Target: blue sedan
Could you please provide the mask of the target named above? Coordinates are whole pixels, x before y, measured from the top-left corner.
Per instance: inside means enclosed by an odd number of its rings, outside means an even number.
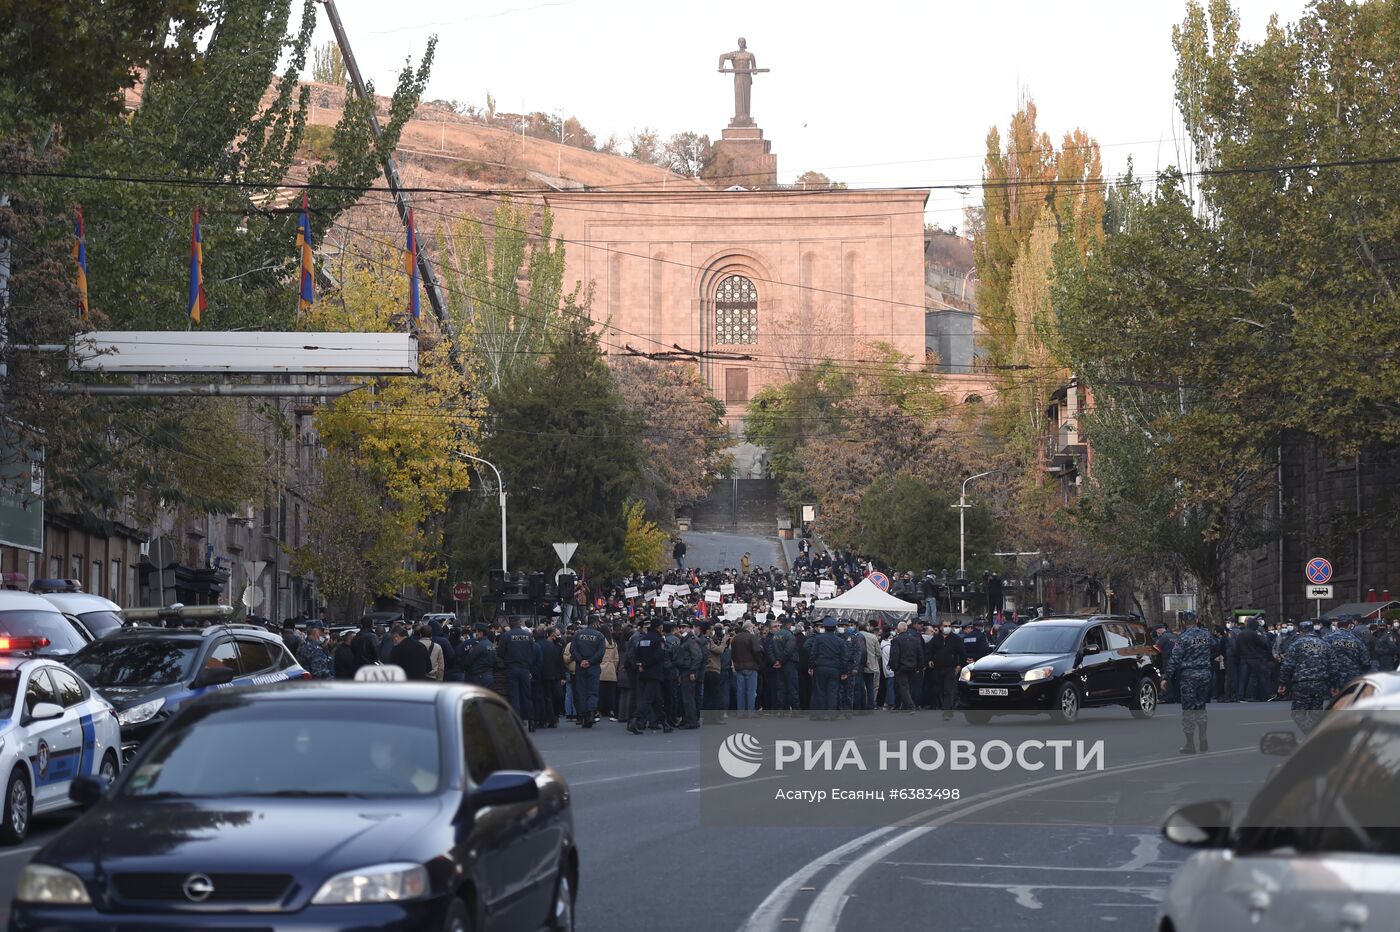
[[[517,717],[495,693],[474,686],[321,682],[210,693],[178,711],[110,789],[90,780],[75,782],[74,799],[92,807],[37,853],[20,878],[8,928],[15,930],[315,929],[466,930],[531,929],[572,930],[578,871],[568,787],[556,772],[545,766]]]

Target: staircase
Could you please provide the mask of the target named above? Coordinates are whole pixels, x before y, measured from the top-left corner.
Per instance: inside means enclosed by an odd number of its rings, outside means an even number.
[[[771,537],[776,534],[777,520],[782,507],[776,479],[742,479],[727,478],[719,481],[705,498],[693,506],[691,528],[695,532],[722,532]]]

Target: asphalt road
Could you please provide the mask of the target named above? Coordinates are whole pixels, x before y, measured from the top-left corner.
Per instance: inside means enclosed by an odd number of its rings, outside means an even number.
[[[783,566],[778,539],[725,533],[708,533],[690,532],[682,535],[688,546],[686,562],[687,567],[710,571],[739,567],[740,560],[745,552],[749,552],[755,566]]]
[[[1088,930],[1150,930],[1156,907],[1184,853],[1161,839],[1156,826],[1044,825],[1046,812],[1073,812],[1175,784],[1197,799],[1216,795],[1203,766],[1238,766],[1251,751],[1246,737],[1217,736],[1209,760],[1177,756],[1176,708],[1168,706],[1147,729],[1118,709],[1088,710],[1074,731],[1107,729],[1114,749],[1108,772],[1008,783],[994,790],[968,794],[957,804],[937,804],[895,824],[842,827],[715,826],[702,821],[701,799],[716,788],[700,785],[701,731],[629,736],[621,724],[606,721],[588,732],[568,723],[534,735],[541,752],[571,783],[582,865],[577,919],[581,930],[654,932],[657,928],[755,932],[893,929],[964,930]],[[6,913],[19,869],[39,846],[72,817],[42,818],[25,846],[0,852],[0,916]],[[880,728],[916,737],[939,733],[934,712],[905,717],[877,711]],[[1013,737],[1024,725],[999,719],[986,727],[951,726],[972,737]]]

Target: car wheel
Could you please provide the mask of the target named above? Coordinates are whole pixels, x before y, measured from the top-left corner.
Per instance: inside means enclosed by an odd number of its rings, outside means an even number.
[[[1052,712],[1052,716],[1055,721],[1062,724],[1072,723],[1077,720],[1082,704],[1078,690],[1072,683],[1063,683],[1056,692]]]
[[[574,932],[574,895],[566,864],[561,864],[559,868],[551,914],[548,927],[551,932]]]
[[[444,925],[444,932],[471,932],[474,926],[465,902],[459,898],[454,898],[448,910]]]
[[[110,787],[117,777],[119,773],[119,766],[115,754],[110,751],[103,758],[97,777],[102,782],[105,787]]]
[[[27,833],[32,815],[33,803],[32,795],[28,781],[20,768],[16,767],[11,774],[6,788],[3,815],[3,819],[0,823],[0,843],[9,844],[16,844],[24,840]]]
[[[1154,715],[1158,705],[1158,687],[1156,682],[1148,677],[1143,677],[1139,683],[1130,707],[1132,716],[1139,719],[1149,719]]]
[[[971,725],[984,725],[989,723],[992,717],[990,713],[981,711],[965,711],[964,716],[967,723]]]

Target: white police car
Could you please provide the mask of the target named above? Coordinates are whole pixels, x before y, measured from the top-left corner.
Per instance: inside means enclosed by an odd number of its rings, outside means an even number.
[[[79,581],[71,579],[40,579],[31,586],[31,592],[39,595],[63,613],[76,618],[94,638],[100,638],[123,626],[122,610],[118,604],[101,596],[84,592]]]
[[[114,709],[66,666],[32,653],[48,645],[45,638],[11,637],[0,634],[0,779],[4,780],[3,814],[0,818],[0,843],[16,844],[26,836],[33,815],[71,806],[68,786],[77,775],[93,776],[108,782],[116,777],[120,764],[120,729]]]

